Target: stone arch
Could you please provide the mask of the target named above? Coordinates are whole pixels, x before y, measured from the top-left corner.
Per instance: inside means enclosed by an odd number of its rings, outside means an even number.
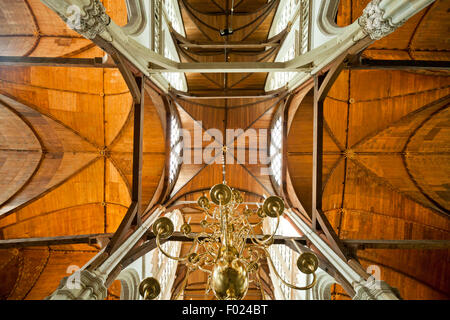
[[[318,269],[316,273],[317,279],[316,285],[311,289],[312,291],[312,295],[311,299],[314,300],[331,300],[331,286],[336,283],[337,283],[336,280],[327,273],[325,271]]]
[[[139,300],[139,291],[140,277],[137,271],[132,268],[128,268],[120,273],[117,279],[121,282],[121,287],[120,300]]]

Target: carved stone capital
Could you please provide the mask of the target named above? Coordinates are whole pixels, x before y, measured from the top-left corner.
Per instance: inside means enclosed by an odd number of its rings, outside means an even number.
[[[110,17],[106,14],[104,5],[98,0],[90,0],[89,5],[80,5],[74,4],[68,7],[65,14],[62,18],[69,26],[71,28],[79,33],[88,39],[94,39],[98,35],[105,31],[107,26],[109,25],[111,21]]]
[[[44,299],[48,300],[104,300],[107,295],[107,290],[102,279],[95,274],[87,270],[81,270],[83,271],[78,271],[71,275],[62,279],[57,289],[49,296]]]
[[[358,22],[363,30],[371,39],[376,40],[380,39],[386,36],[394,31],[405,22],[403,21],[396,24],[392,23],[392,19],[384,17],[386,12],[380,7],[381,0],[372,0],[363,11],[363,14],[359,17]]]
[[[369,279],[368,281],[365,281],[354,286],[356,293],[352,300],[400,300],[400,295],[397,289],[389,286],[386,282],[378,280]]]

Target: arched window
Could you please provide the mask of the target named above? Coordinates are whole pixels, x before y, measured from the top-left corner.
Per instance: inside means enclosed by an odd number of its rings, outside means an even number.
[[[130,267],[122,271],[119,275],[116,280],[119,280],[121,284],[120,300],[139,300],[139,285],[141,280],[138,272],[134,268]]]
[[[142,298],[139,293],[139,286],[142,280],[148,277],[153,277],[157,279],[160,284],[161,292],[157,299],[160,300],[166,300],[170,299],[177,266],[177,261],[168,258],[155,248],[130,264],[119,275],[116,280],[120,281],[121,289],[120,300],[141,300]],[[169,241],[162,244],[163,249],[173,256],[179,256],[181,249],[181,242],[175,241]],[[182,217],[179,210],[175,210],[164,215],[173,221],[175,230],[178,230],[182,224]]]
[[[184,74],[179,72],[163,72],[162,74],[164,78],[168,81],[171,86],[176,89],[182,91],[184,91],[185,87],[183,80],[184,76]],[[169,46],[164,47],[164,57],[174,61],[178,61],[179,63],[179,59],[175,57],[175,56]]]
[[[283,129],[282,118],[279,114],[275,121],[273,122],[273,126],[271,131],[270,148],[271,170],[273,177],[273,179],[279,188],[281,184],[282,180],[282,135]]]
[[[154,249],[145,255],[147,256],[149,274],[146,276],[151,276],[157,279],[160,284],[161,292],[157,299],[160,300],[166,300],[170,299],[172,286],[175,279],[175,275],[177,267],[177,261],[168,258],[157,249]],[[163,250],[173,256],[179,256],[181,248],[181,242],[175,241],[169,241],[163,244],[162,243]],[[176,210],[164,215],[173,221],[175,231],[179,229],[182,223],[182,218],[179,211]]]
[[[269,264],[271,274],[271,278],[274,286],[275,299],[296,300],[330,300],[331,296],[330,289],[332,285],[336,283],[335,279],[323,270],[319,268],[316,272],[317,279],[314,287],[308,290],[295,290],[288,287],[282,283],[274,273]],[[277,271],[284,280],[292,284],[299,286],[304,286],[311,283],[314,277],[310,274],[304,274],[299,271],[296,264],[299,253],[291,249],[288,246],[284,245],[273,245],[269,247],[269,252]],[[276,234],[279,235],[293,237],[299,237],[300,235],[287,219],[280,217],[280,223]],[[263,227],[264,234],[271,234],[276,226],[276,219],[265,219]]]
[[[275,267],[281,278],[288,282],[297,284],[304,279],[296,279],[299,272],[295,265],[298,254],[285,245],[273,245],[269,247],[269,252]],[[271,278],[275,289],[274,295],[277,300],[283,300],[298,299],[295,291],[282,283],[271,269]],[[298,233],[287,220],[281,217],[280,223],[276,234],[286,236],[299,236]],[[277,223],[276,219],[266,219],[263,227],[264,233],[268,234],[272,233]]]
[[[278,54],[275,60],[277,62],[283,62],[291,60],[297,56],[306,53],[310,48],[311,43],[310,34],[310,16],[311,4],[310,0],[282,0],[280,4],[270,31],[269,37],[276,35],[286,28],[289,22],[293,22],[290,31],[282,45]],[[266,88],[267,91],[274,90],[283,87],[298,74],[295,72],[275,72],[269,74],[267,81]],[[298,11],[299,13],[296,17],[295,14]]]
[[[154,42],[154,50],[167,58],[176,62],[180,62],[180,59],[171,35],[169,24],[179,33],[184,36],[184,28],[178,3],[174,0],[153,0],[154,33],[152,41]],[[178,72],[163,72],[162,75],[173,88],[182,91],[187,91],[187,86],[184,73]]]
[[[176,32],[182,35],[184,35],[184,29],[182,20],[179,7],[177,1],[171,0],[164,0],[164,8],[168,19],[171,23]]]
[[[182,140],[180,134],[180,127],[179,123],[177,119],[174,115],[171,115],[170,128],[170,153],[169,176],[169,183],[173,182],[182,160],[181,154],[182,148]]]
[[[158,256],[158,260],[159,280],[161,287],[161,294],[157,299],[163,300],[170,299],[170,290],[172,286],[177,266],[177,260],[169,259],[158,250],[157,252]],[[181,248],[181,242],[169,241],[162,245],[163,250],[168,253],[172,256],[178,256]],[[170,218],[174,224],[175,230],[178,230],[182,223],[180,215],[175,213],[176,212],[172,212],[165,216]]]
[[[295,11],[296,6],[299,0],[281,0],[276,15],[275,14],[274,24],[271,28],[271,34],[275,35],[279,33],[285,29],[287,25]]]

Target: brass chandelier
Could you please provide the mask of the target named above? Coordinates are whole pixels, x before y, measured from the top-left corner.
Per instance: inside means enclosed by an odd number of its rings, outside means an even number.
[[[268,196],[262,204],[257,204],[257,209],[253,210],[244,205],[242,195],[238,190],[230,188],[225,182],[225,165],[223,161],[223,183],[217,184],[210,189],[209,198],[204,194],[198,199],[197,204],[203,209],[204,217],[200,224],[203,232],[197,233],[192,233],[190,223],[184,223],[179,230],[187,237],[192,239],[192,244],[187,254],[181,257],[170,256],[161,246],[161,240],[170,238],[174,231],[174,225],[168,217],[161,217],[157,219],[151,228],[156,237],[157,248],[163,255],[186,265],[188,269],[186,279],[191,271],[199,270],[208,273],[208,278],[205,295],[212,290],[216,298],[220,300],[239,300],[245,297],[250,283],[254,281],[262,293],[262,288],[257,270],[261,267],[261,261],[267,259],[271,265],[274,273],[284,285],[296,290],[306,290],[312,288],[316,282],[315,272],[318,267],[318,259],[316,255],[310,252],[305,252],[300,255],[297,261],[297,267],[303,274],[313,274],[313,279],[311,283],[302,287],[296,286],[285,281],[278,272],[269,253],[268,249],[274,242],[274,237],[279,226],[280,218],[284,211],[285,206],[283,200],[277,196]],[[142,297],[147,300],[155,299],[160,294],[160,284],[153,276],[143,280],[140,285],[139,290]],[[276,219],[276,226],[270,235],[257,236],[254,229],[262,224],[265,218]],[[249,218],[256,215],[258,223],[250,223]],[[225,146],[222,151],[226,152]]]

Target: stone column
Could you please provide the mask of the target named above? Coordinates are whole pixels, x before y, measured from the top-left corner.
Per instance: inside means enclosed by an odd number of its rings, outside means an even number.
[[[348,262],[342,259],[316,232],[295,213],[291,210],[287,210],[286,214],[290,217],[292,221],[311,242],[325,257],[348,282],[352,285],[356,292],[355,299],[380,300],[398,300],[398,292],[383,281],[373,281],[369,274],[365,277],[350,266]]]
[[[116,267],[122,260],[125,256],[136,244],[144,235],[150,227],[163,211],[159,208],[137,228],[107,259],[93,270],[86,270],[87,266],[89,266],[91,261],[104,254],[104,248],[90,261],[81,269],[70,276],[63,278],[59,286],[46,300],[102,300],[106,298],[107,294],[107,289],[105,285],[106,280]]]

